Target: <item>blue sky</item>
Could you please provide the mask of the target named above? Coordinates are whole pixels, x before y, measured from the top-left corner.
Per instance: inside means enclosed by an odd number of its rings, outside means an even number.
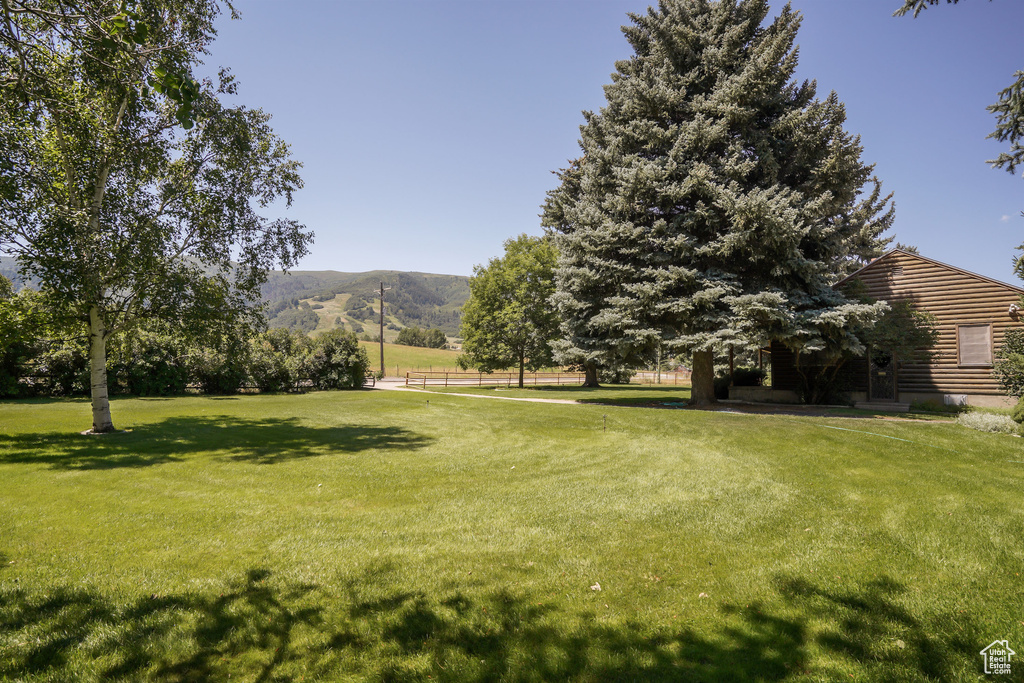
[[[577,155],[582,109],[599,109],[616,60],[630,57],[630,49],[620,30],[630,12],[643,12],[649,2],[621,0],[473,0],[453,1],[238,0],[241,21],[223,20],[207,61],[210,74],[219,66],[229,66],[240,81],[240,102],[273,113],[275,129],[304,164],[305,187],[286,214],[316,231],[316,244],[299,268],[350,271],[393,269],[469,275],[473,266],[501,253],[503,240],[520,233],[541,234],[538,216],[545,194],[557,182],[552,172]],[[834,89],[847,107],[849,131],[861,135],[865,157],[896,199],[895,235],[899,241],[917,246],[923,255],[1014,284],[1012,259],[1024,237],[1024,180],[986,165],[1004,146],[986,138],[996,124],[985,108],[1024,66],[1024,3],[1017,0],[973,0],[930,8],[917,19],[891,17],[900,0],[793,0],[793,7],[802,13],[799,77],[817,80],[821,98]]]

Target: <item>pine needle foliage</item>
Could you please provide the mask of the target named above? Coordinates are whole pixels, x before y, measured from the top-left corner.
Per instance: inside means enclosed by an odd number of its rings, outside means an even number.
[[[814,81],[795,82],[798,51],[794,41],[802,18],[787,5],[770,23],[765,0],[665,0],[645,14],[632,14],[623,31],[635,54],[619,62],[605,91],[607,103],[599,112],[584,112],[580,143],[582,155],[558,173],[561,185],[547,194],[541,221],[555,234],[560,256],[554,300],[564,321],[558,360],[600,367],[643,363],[660,342],[667,354],[700,353],[703,364],[729,346],[751,346],[777,338],[800,352],[863,350],[849,330],[854,323],[869,325],[885,307],[852,301],[831,288],[835,282],[883,252],[894,209],[869,165],[862,162],[860,138],[845,131],[845,107],[834,92],[818,100]]]

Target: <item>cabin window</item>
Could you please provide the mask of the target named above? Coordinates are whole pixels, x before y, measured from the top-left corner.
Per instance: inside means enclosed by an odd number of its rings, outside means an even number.
[[[983,325],[958,325],[958,334],[959,364],[963,366],[992,366],[992,337],[990,324]]]

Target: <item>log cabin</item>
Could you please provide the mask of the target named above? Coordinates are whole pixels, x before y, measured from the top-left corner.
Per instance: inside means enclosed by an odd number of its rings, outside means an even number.
[[[845,388],[852,400],[902,409],[914,402],[932,402],[956,405],[1005,406],[1013,404],[992,374],[993,363],[1008,328],[1022,327],[1021,300],[1024,289],[895,248],[838,283],[837,288],[847,287],[859,280],[868,297],[889,302],[911,299],[917,309],[930,312],[936,319],[939,334],[931,362],[897,362],[890,366],[873,362],[870,356],[850,359],[844,369]],[[794,399],[799,380],[794,365],[793,353],[781,344],[774,341],[771,346],[772,395],[778,400]]]

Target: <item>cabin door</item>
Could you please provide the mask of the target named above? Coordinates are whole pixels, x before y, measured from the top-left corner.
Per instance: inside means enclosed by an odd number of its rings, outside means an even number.
[[[896,380],[896,366],[892,354],[884,351],[872,350],[869,355],[869,401],[895,401],[897,385]]]

